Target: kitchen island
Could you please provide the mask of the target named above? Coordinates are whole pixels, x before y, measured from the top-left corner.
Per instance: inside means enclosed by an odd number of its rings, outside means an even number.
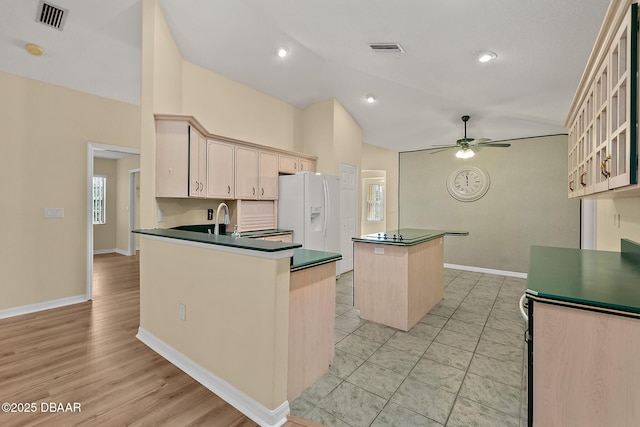
[[[640,245],[624,239],[621,243],[621,252],[615,252],[532,246],[527,286],[529,332],[528,336],[529,362],[528,366],[529,426],[577,425],[582,426],[636,426],[640,417],[640,389],[638,385],[640,366],[637,359],[640,352]]]
[[[147,345],[262,426],[281,426],[290,410],[288,402],[328,371],[333,355],[333,334],[335,294],[335,262],[341,258],[341,254],[304,250],[297,244],[172,229],[135,230],[140,236],[140,325],[137,337]]]
[[[354,307],[360,310],[360,318],[396,328],[405,331],[410,329],[444,297],[444,236],[449,232],[440,230],[430,230],[406,228],[352,238],[354,255]]]

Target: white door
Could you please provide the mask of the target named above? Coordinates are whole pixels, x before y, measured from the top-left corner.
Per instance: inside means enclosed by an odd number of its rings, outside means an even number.
[[[338,262],[338,269],[340,274],[348,271],[353,270],[353,260],[352,237],[356,237],[357,211],[357,174],[357,167],[353,165],[344,163],[340,163],[340,207],[341,229],[340,246],[343,259]]]

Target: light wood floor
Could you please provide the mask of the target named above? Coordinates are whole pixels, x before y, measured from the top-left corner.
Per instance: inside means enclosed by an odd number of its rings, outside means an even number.
[[[135,338],[139,322],[139,267],[138,256],[128,257],[116,253],[94,256],[94,301],[0,320],[0,403],[6,402],[20,404],[35,403],[36,413],[0,413],[0,426],[70,426],[74,425],[141,426],[175,426],[252,427],[257,425],[200,384],[158,355]],[[81,412],[41,412],[42,406],[52,402],[58,404],[77,403],[81,404]],[[290,427],[318,425],[292,416],[285,426]]]

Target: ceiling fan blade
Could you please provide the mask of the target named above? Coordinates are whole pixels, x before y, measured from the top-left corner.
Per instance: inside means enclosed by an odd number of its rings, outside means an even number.
[[[457,144],[448,144],[444,145],[440,144],[437,144],[432,146],[432,147],[437,148],[444,147],[448,148],[460,146]]]
[[[457,146],[452,146],[448,147],[436,149],[435,151],[430,151],[429,155],[430,154],[435,154],[440,152],[443,151],[447,150],[451,148],[455,148]]]
[[[510,147],[511,145],[512,144],[504,143],[485,143],[481,144],[478,144],[479,146],[484,147]]]
[[[479,143],[483,143],[491,141],[491,139],[487,138],[479,138],[477,139],[473,142],[477,144]]]

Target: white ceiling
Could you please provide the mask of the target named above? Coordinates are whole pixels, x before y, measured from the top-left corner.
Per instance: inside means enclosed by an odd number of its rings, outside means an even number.
[[[301,108],[334,96],[362,127],[364,142],[398,151],[424,149],[433,145],[454,143],[464,134],[460,115],[469,114],[468,135],[499,140],[564,133],[565,117],[610,1],[606,0],[403,0],[158,0],[184,58]],[[0,70],[127,102],[140,104],[141,0],[50,0],[51,4],[70,10],[62,32],[36,22],[38,0],[4,0],[0,21]],[[407,52],[403,54],[372,52],[368,44],[380,42],[399,42]],[[475,60],[475,52],[486,49],[498,54],[497,60],[483,65]],[[32,57],[24,50],[25,43],[36,43],[44,48],[44,56]],[[287,46],[291,54],[283,60],[275,55],[278,46]],[[364,95],[371,93],[379,99],[375,104],[365,103]]]

